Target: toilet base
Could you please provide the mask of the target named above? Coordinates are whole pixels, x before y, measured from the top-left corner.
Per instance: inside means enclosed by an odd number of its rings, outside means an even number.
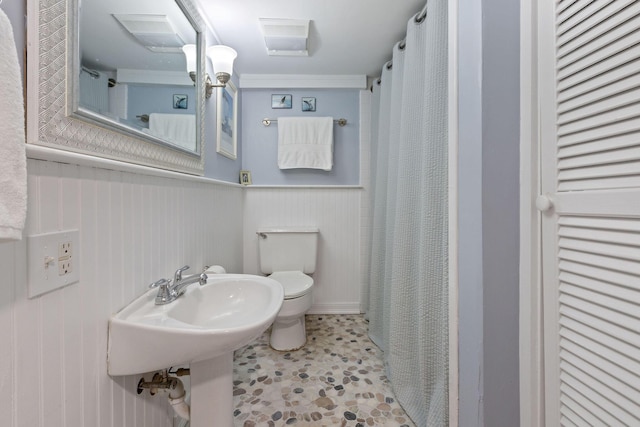
[[[276,318],[272,326],[270,341],[270,346],[274,349],[280,351],[290,351],[297,350],[303,347],[306,343],[305,315],[303,313],[300,317],[293,319],[287,319],[283,321]]]

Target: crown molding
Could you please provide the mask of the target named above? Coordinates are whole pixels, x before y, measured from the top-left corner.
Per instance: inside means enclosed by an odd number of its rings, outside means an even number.
[[[242,74],[239,78],[239,86],[241,89],[254,88],[287,89],[306,88],[326,88],[367,89],[367,75],[299,75],[277,74]]]

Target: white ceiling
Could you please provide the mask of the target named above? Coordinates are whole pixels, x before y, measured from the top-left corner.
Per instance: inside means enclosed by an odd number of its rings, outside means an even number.
[[[79,36],[82,64],[100,70],[114,70],[118,68],[176,71],[185,69],[185,61],[183,52],[175,54],[158,53],[152,52],[141,45],[113,18],[112,14],[140,14],[167,15],[174,26],[186,43],[196,43],[195,31],[174,0],[85,0],[81,2],[79,29]]]
[[[371,77],[379,76],[384,63],[391,58],[393,45],[405,37],[407,22],[422,9],[427,0],[404,0],[393,3],[388,0],[193,0],[221,43],[233,47],[238,53],[234,68],[237,74],[365,75]],[[111,70],[116,68],[182,70],[185,66],[183,53],[152,53],[134,40],[110,14],[117,13],[150,14],[167,14],[188,43],[193,43],[195,34],[173,0],[83,0],[82,5],[80,36],[83,64],[101,70]],[[258,18],[310,19],[309,57],[268,57]]]
[[[403,0],[396,2],[383,0],[196,0],[220,42],[235,49],[238,53],[234,68],[237,74],[329,74],[338,75],[353,74],[378,76],[385,62],[391,59],[393,45],[405,37],[408,20],[422,9],[427,0]],[[310,19],[309,57],[286,57],[268,56],[260,28],[258,18]]]

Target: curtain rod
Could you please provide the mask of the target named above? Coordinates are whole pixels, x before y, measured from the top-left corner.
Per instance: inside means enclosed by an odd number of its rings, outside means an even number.
[[[421,24],[425,19],[427,15],[427,8],[428,2],[426,2],[422,9],[415,15],[414,20],[417,24]],[[398,46],[400,50],[404,50],[406,46],[406,38],[400,41]],[[392,68],[392,61],[391,61],[387,64],[387,68],[390,69]]]
[[[98,71],[87,68],[89,67],[81,66],[81,70],[84,71],[89,74],[92,78],[96,79],[100,77],[100,73]],[[1,4],[1,0],[0,2]]]
[[[266,127],[270,126],[271,123],[276,123],[279,121],[276,119],[263,118],[261,122]],[[333,121],[342,127],[346,125],[347,123],[347,119],[341,118],[339,119],[334,119]]]
[[[428,2],[425,2],[425,4],[421,10],[415,15],[414,20],[417,24],[421,24],[425,19],[427,14],[427,10]],[[404,50],[406,46],[406,38],[400,41],[398,46],[400,50]],[[393,65],[392,59],[385,64],[387,69],[391,69]],[[376,84],[379,85],[381,84],[381,78],[376,79]],[[373,84],[370,89],[372,92],[373,88]]]
[[[415,22],[418,23],[422,23],[426,17],[427,15],[427,8],[428,2],[425,3],[425,4],[419,13],[420,14],[416,14],[415,18]]]

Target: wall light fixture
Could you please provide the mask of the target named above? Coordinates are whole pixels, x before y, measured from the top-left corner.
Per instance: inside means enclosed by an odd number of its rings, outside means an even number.
[[[207,47],[206,53],[212,63],[217,83],[214,85],[207,72],[205,82],[205,98],[210,99],[214,87],[225,87],[232,75],[233,71],[233,62],[237,56],[237,52],[233,49],[227,46],[221,45]],[[187,44],[182,47],[186,60],[187,71],[194,84],[196,80],[197,58],[197,48],[195,44]]]

